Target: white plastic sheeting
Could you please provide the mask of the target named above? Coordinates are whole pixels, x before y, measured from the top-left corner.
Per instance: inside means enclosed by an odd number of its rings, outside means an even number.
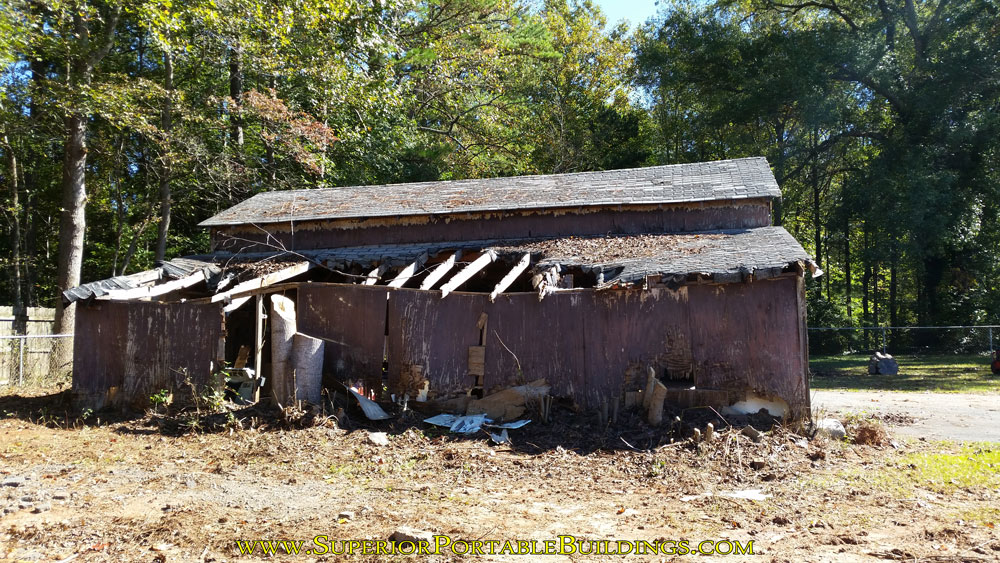
[[[324,341],[301,333],[295,333],[293,338],[292,353],[292,366],[294,370],[295,391],[297,399],[306,401],[313,404],[320,404],[321,400],[322,374],[324,354]]]
[[[274,398],[282,407],[291,405],[295,399],[294,368],[292,360],[293,342],[296,331],[296,319],[294,301],[282,295],[274,294],[271,298],[271,360],[272,364],[271,375],[271,387]]]

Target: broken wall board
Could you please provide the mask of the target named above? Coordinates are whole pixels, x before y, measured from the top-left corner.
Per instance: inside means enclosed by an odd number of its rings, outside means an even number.
[[[364,380],[366,388],[382,388],[382,366],[385,349],[385,326],[388,288],[384,286],[367,286],[352,284],[303,284],[297,290],[298,331],[325,340],[324,372],[333,374],[340,381]]]
[[[480,332],[476,325],[487,301],[486,294],[455,293],[442,300],[438,291],[409,290],[404,288],[392,292],[388,301],[388,333],[389,389],[392,393],[404,393],[411,365],[423,367],[423,376],[430,381],[430,391],[437,396],[447,393],[463,393],[473,385],[468,372],[469,348],[479,344]]]
[[[403,365],[425,365],[424,374],[435,394],[466,392],[469,387],[469,347],[479,346],[477,322],[484,311],[490,318],[484,365],[486,390],[519,384],[518,362],[524,379],[547,378],[554,396],[569,396],[585,407],[593,408],[645,388],[647,370],[651,365],[659,378],[671,371],[694,373],[694,384],[701,388],[742,391],[750,388],[787,398],[789,404],[808,407],[798,334],[794,278],[777,278],[748,285],[697,285],[671,289],[596,291],[586,289],[566,290],[539,302],[535,293],[503,294],[492,304],[484,294],[456,293],[441,301],[434,292],[402,290],[393,293],[389,302],[389,382],[397,381]]]
[[[746,284],[711,285],[691,287],[691,341],[695,360],[695,380],[699,388],[726,390],[733,389],[751,389],[764,396],[776,396],[785,399],[794,411],[809,404],[806,372],[807,366],[800,338],[802,315],[797,298],[797,277],[784,277]]]
[[[485,376],[485,356],[486,346],[470,346],[468,350],[468,372],[470,376]]]
[[[119,407],[144,408],[148,406],[150,397],[162,389],[174,390],[175,396],[191,392],[185,381],[186,377],[199,388],[220,384],[212,374],[218,352],[218,343],[223,334],[223,316],[219,305],[184,303],[167,304],[139,301],[104,301],[78,307],[76,320],[74,344],[73,391],[80,406],[96,409],[112,404]]]

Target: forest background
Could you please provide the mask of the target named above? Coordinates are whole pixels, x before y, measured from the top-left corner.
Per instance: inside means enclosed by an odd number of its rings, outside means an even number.
[[[1000,324],[1000,6],[992,0],[735,0],[662,2],[658,14],[632,29],[625,23],[612,26],[590,0],[4,0],[0,7],[0,179],[2,214],[0,302],[12,304],[21,320],[26,306],[58,306],[56,332],[72,332],[72,311],[62,311],[59,290],[87,281],[148,269],[163,258],[206,251],[209,241],[197,222],[260,191],[612,169],[764,155],[770,162],[784,197],[774,216],[804,245],[826,273],[808,285],[811,326]]]

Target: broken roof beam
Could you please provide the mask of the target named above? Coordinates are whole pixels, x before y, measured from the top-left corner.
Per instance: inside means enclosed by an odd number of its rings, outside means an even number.
[[[401,288],[416,275],[417,271],[421,268],[428,258],[428,254],[424,252],[412,262],[403,269],[399,273],[393,280],[389,282],[388,286],[392,288]]]
[[[491,302],[495,301],[496,297],[502,293],[511,286],[522,273],[529,267],[531,259],[530,253],[525,253],[519,261],[503,279],[496,285],[489,298]]]
[[[246,296],[234,299],[227,305],[223,307],[223,312],[227,314],[231,313],[239,308],[253,297],[252,295],[250,296]]]
[[[383,261],[376,268],[369,272],[362,284],[368,286],[375,285],[388,268],[388,264]]]
[[[109,291],[106,295],[99,297],[99,299],[118,300],[144,300],[159,296],[165,295],[171,292],[191,287],[201,282],[206,281],[207,277],[204,271],[200,270],[188,276],[157,285],[147,285],[135,288]]]
[[[538,291],[539,301],[543,300],[545,296],[556,291],[560,278],[559,273],[561,268],[559,264],[555,264],[541,272],[534,275],[532,279],[532,286]]]
[[[421,284],[419,289],[424,290],[430,290],[437,283],[453,268],[457,261],[462,257],[462,250],[457,250],[446,259],[430,271],[428,275]]]
[[[245,292],[263,288],[286,280],[306,272],[314,267],[313,262],[303,261],[284,269],[273,272],[269,274],[240,283],[229,290],[212,296],[210,300],[213,303],[230,300],[234,295]]]
[[[481,256],[466,266],[441,288],[443,298],[466,282],[488,265],[495,261],[497,257],[496,252],[491,249],[487,249]]]

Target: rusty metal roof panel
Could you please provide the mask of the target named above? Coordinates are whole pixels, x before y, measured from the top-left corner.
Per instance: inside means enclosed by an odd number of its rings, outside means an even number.
[[[618,170],[514,177],[281,191],[260,193],[200,223],[204,227],[331,219],[451,214],[461,213],[603,206],[667,204],[766,198],[780,198],[780,191],[767,162],[763,157]]]

